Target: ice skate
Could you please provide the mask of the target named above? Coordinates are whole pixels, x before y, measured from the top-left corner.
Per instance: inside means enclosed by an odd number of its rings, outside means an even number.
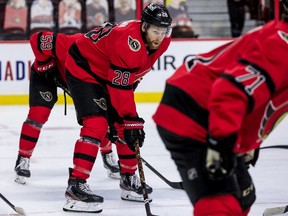
[[[30,177],[31,175],[29,168],[30,166],[30,159],[22,156],[20,155],[18,155],[18,156],[14,170],[15,170],[16,174],[15,178],[15,182],[22,184],[24,184],[26,183],[26,179]]]
[[[107,173],[109,178],[116,179],[120,179],[120,171],[118,163],[113,152],[112,151],[108,153],[103,153],[101,154],[102,156],[104,168],[107,169]]]
[[[92,192],[85,180],[84,180],[77,178],[70,178],[68,181],[68,186],[65,193],[66,201],[66,202],[63,207],[63,211],[76,212],[97,213],[103,212],[102,211],[102,207],[101,202],[102,204],[104,200],[103,197],[97,195]]]
[[[121,198],[123,200],[140,202],[143,202],[143,196],[141,184],[139,177],[135,174],[123,173],[121,173],[120,185],[121,191],[122,189]],[[146,190],[148,194],[151,194],[153,190],[150,186],[146,184]],[[152,202],[152,200],[149,196],[149,202]]]

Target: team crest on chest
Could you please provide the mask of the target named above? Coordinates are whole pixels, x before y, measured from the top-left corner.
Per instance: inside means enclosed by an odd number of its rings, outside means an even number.
[[[136,39],[134,39],[130,36],[128,36],[128,43],[129,47],[132,51],[136,52],[140,50],[141,46],[140,42]]]

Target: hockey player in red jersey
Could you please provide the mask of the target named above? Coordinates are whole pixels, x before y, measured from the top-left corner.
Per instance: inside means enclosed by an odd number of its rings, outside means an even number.
[[[167,9],[161,5],[151,3],[143,9],[141,20],[134,20],[117,24],[105,23],[100,27],[94,29],[75,41],[69,50],[66,62],[68,87],[71,93],[78,116],[78,121],[81,126],[80,138],[76,141],[73,160],[74,167],[70,169],[70,175],[66,192],[67,203],[63,206],[64,211],[101,212],[102,208],[103,197],[98,196],[89,189],[86,181],[89,177],[97,155],[100,141],[104,136],[108,124],[107,119],[115,124],[119,138],[116,144],[120,167],[120,177],[121,199],[143,202],[142,190],[139,178],[135,173],[137,166],[134,144],[138,140],[141,147],[145,138],[144,127],[144,120],[138,116],[134,99],[134,89],[139,80],[150,71],[155,62],[167,49],[171,40],[171,24],[172,20]],[[152,194],[152,188],[147,185],[147,192]]]
[[[248,170],[249,164],[255,165],[261,143],[288,111],[288,62],[286,58],[288,54],[288,18],[287,14],[288,0],[282,0],[285,10],[283,17],[280,21],[274,20],[250,32],[235,40],[215,49],[208,53],[196,55],[182,64],[167,81],[163,97],[153,117],[161,138],[176,164],[184,184],[184,188],[194,208],[193,216],[243,216],[247,215],[256,198],[254,185]]]
[[[81,34],[70,35],[58,34],[48,31],[36,33],[30,37],[30,42],[35,58],[34,62],[31,68],[29,99],[29,112],[26,121],[23,123],[21,133],[19,144],[18,156],[15,167],[16,176],[15,181],[24,184],[31,174],[29,169],[30,159],[35,148],[40,135],[41,129],[48,119],[52,109],[57,100],[57,86],[63,89],[69,94],[66,83],[65,68],[65,61],[68,49],[75,39],[83,35]],[[119,166],[112,151],[111,141],[106,137],[104,137],[101,143],[101,152],[104,166],[107,170],[109,177],[116,178],[120,178],[119,171]]]

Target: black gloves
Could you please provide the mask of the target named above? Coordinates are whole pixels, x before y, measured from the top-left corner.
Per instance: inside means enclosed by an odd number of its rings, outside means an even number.
[[[137,139],[139,142],[139,147],[142,147],[145,137],[145,133],[143,129],[144,127],[144,122],[145,122],[142,118],[136,117],[124,117],[123,121],[124,123],[124,139],[125,141],[128,145],[131,150],[135,152],[135,143]]]
[[[209,135],[208,135],[207,139],[208,149],[207,147],[206,164],[206,169],[208,173],[208,178],[212,180],[220,180],[229,176],[233,175],[235,172],[235,168],[237,164],[237,159],[236,155],[233,151],[233,148],[235,143],[237,139],[237,134],[234,133],[224,138],[219,139],[215,139]]]

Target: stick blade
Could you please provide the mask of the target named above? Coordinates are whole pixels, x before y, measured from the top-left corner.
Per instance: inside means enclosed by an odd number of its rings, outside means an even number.
[[[19,215],[26,216],[26,214],[23,208],[15,206],[15,210]]]
[[[265,210],[263,214],[263,216],[269,216],[276,215],[274,216],[279,215],[283,215],[283,214],[288,212],[288,206],[280,206],[282,207],[277,207],[269,208],[265,209]]]

